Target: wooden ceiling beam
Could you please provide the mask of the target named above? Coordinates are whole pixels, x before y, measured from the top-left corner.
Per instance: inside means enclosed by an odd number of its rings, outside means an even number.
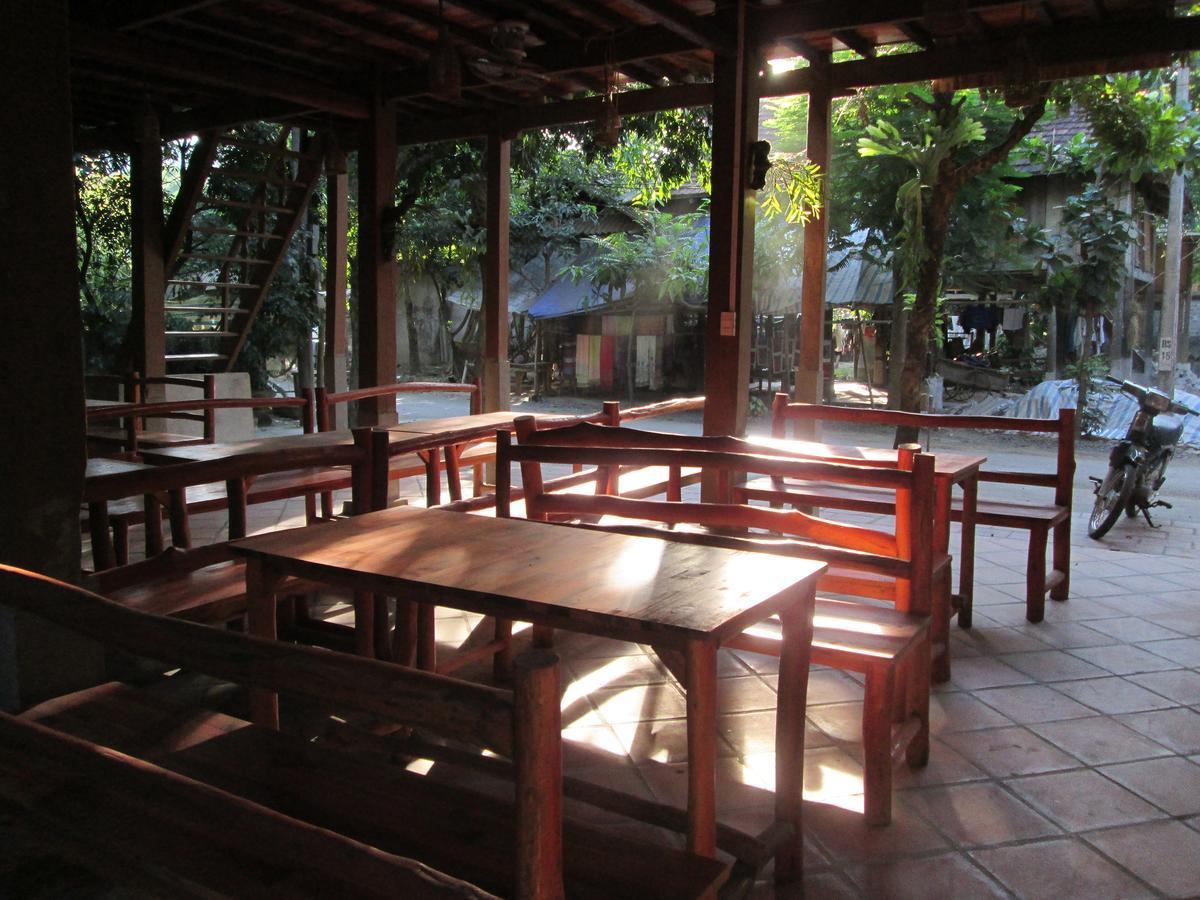
[[[515,135],[526,130],[563,126],[598,119],[603,111],[600,96],[437,121],[398,122],[398,142],[403,145],[465,139],[493,133]],[[648,113],[672,109],[712,105],[713,87],[711,83],[678,85],[626,92],[618,95],[618,110],[622,116]]]
[[[912,54],[899,54],[832,65],[833,88],[841,94],[857,88],[950,78],[958,89],[982,86],[1002,86],[1007,65],[1014,52],[1028,52],[1038,69],[1040,79],[1048,81],[1094,74],[1161,66],[1174,54],[1200,49],[1200,17],[1184,17],[1167,20],[1129,20],[1088,27],[1076,25],[1030,33],[1005,40],[972,41]],[[806,68],[769,77],[762,86],[761,96],[782,96],[809,92],[812,76]]]
[[[933,37],[924,26],[916,22],[903,22],[897,24],[899,29],[909,41],[926,50],[932,49],[935,43]]]
[[[93,26],[123,31],[136,29],[149,25],[178,18],[185,15],[227,1],[223,0],[120,0],[120,2],[98,3],[71,3],[72,18],[86,22]]]
[[[861,0],[861,2],[827,3],[751,8],[749,28],[752,42],[760,44],[784,37],[885,25],[896,25],[903,22],[920,21],[924,16],[926,0]],[[1026,0],[963,0],[964,13],[976,12],[1003,7],[1020,7]]]
[[[728,49],[732,46],[734,35],[725,33],[715,25],[710,17],[700,17],[673,3],[660,0],[623,0],[623,5],[638,11],[645,15],[668,30],[682,37],[697,46],[708,50],[721,51]]]
[[[369,110],[366,98],[334,86],[248,62],[230,60],[216,66],[211,56],[195,51],[157,42],[150,42],[117,33],[76,25],[71,28],[71,54],[77,58],[101,60],[147,72],[182,78],[192,83],[282,100],[356,119],[366,119]]]
[[[853,29],[843,29],[833,33],[833,37],[844,45],[864,58],[871,59],[877,55],[876,46],[868,39]]]

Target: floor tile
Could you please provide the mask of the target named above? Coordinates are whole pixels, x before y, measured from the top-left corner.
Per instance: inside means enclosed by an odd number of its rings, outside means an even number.
[[[994,783],[960,785],[910,792],[904,795],[908,804],[953,841],[963,846],[981,846],[1039,837],[1061,833],[1060,828],[1022,801]]]
[[[1086,718],[1030,725],[1030,730],[1089,765],[1097,765],[1170,755],[1171,751],[1130,728],[1107,716],[1095,716]]]
[[[589,695],[604,721],[610,724],[619,724],[642,721],[658,718],[686,718],[686,703],[682,693],[669,684],[635,685],[623,688],[596,690]]]
[[[1011,727],[955,733],[943,736],[942,740],[964,756],[969,761],[993,776],[1002,777],[1024,774],[1031,774],[1073,768],[1080,764],[1077,760],[1025,728],[1015,726]]]
[[[1154,896],[1153,891],[1103,857],[1085,843],[1069,838],[1057,838],[1020,845],[977,850],[970,855],[1017,896],[1029,900],[1058,900],[1069,897],[1085,897],[1089,900],[1123,900]]]
[[[1025,633],[1017,629],[1004,627],[977,627],[966,630],[959,629],[960,637],[964,643],[974,647],[986,655],[1005,654],[1045,650],[1048,646],[1038,638],[1035,633]]]
[[[1124,675],[1178,668],[1177,664],[1157,655],[1130,645],[1118,644],[1108,646],[1072,649],[1071,653],[1114,674]]]
[[[1128,714],[1117,717],[1122,722],[1137,731],[1179,753],[1188,754],[1200,752],[1200,713],[1184,707],[1170,709]]]
[[[847,873],[870,898],[919,898],[942,897],[964,900],[971,898],[996,898],[1005,896],[1003,890],[963,855],[956,853],[918,859],[902,860],[847,869]]]
[[[1130,643],[1172,638],[1177,637],[1178,633],[1151,622],[1141,617],[1118,617],[1095,621],[1090,627],[1100,632],[1111,636],[1123,642]]]
[[[933,694],[930,703],[930,729],[934,734],[1001,726],[1012,724],[1007,717],[981,701],[971,694],[963,692]]]
[[[1030,677],[997,660],[986,657],[976,657],[953,661],[951,682],[956,686],[965,690],[975,690],[981,688],[1028,683],[1032,681]]]
[[[1116,676],[1059,683],[1055,684],[1055,689],[1102,713],[1115,714],[1164,708],[1172,705],[1170,700],[1153,691],[1132,682],[1139,679],[1171,675],[1175,672],[1139,676],[1130,676],[1129,680]],[[1197,690],[1200,690],[1200,676],[1198,676]]]
[[[1163,817],[1163,812],[1134,793],[1110,781],[1091,769],[1070,771],[1011,779],[1005,783],[1034,808],[1069,832],[1075,832],[1146,821]]]
[[[776,693],[761,679],[754,675],[749,675],[744,677],[724,678],[719,680],[717,690],[717,710],[719,714],[725,713],[744,712],[776,709],[778,699]]]
[[[835,862],[865,862],[950,848],[947,839],[913,811],[905,797],[896,797],[893,803],[893,820],[887,827],[867,826],[861,814],[833,805],[817,803],[806,803],[804,809],[804,828],[812,832],[818,842]]]
[[[774,751],[776,712],[771,710],[719,715],[717,723],[718,732],[740,757]],[[829,746],[833,743],[833,739],[809,721],[806,725],[805,742],[806,749]]]
[[[1175,816],[1200,815],[1200,765],[1181,757],[1162,758],[1104,766],[1097,770]]]
[[[1142,674],[1130,676],[1130,680],[1181,705],[1200,705],[1200,672],[1178,669],[1164,672]]]
[[[1083,705],[1046,685],[1024,685],[975,691],[976,697],[1018,724],[1024,724],[1090,716],[1094,713]]]
[[[1200,638],[1189,637],[1166,640],[1155,640],[1137,643],[1140,648],[1172,661],[1182,666],[1195,667],[1200,666]]]
[[[861,742],[863,706],[862,702],[853,702],[812,706],[808,707],[808,716],[821,730],[836,740],[844,742]]]
[[[1106,855],[1157,889],[1172,897],[1194,897],[1200,887],[1200,833],[1179,822],[1168,821],[1141,824],[1088,834],[1083,837]]]
[[[1060,650],[1007,654],[998,657],[1001,661],[1041,682],[1053,682],[1104,676],[1106,671],[1077,657]]]
[[[988,774],[968,760],[961,754],[934,736],[931,740],[929,760],[925,766],[916,769],[903,764],[897,766],[893,773],[893,785],[896,790],[913,787],[930,787],[986,779]]]
[[[1100,646],[1114,643],[1114,639],[1096,630],[1090,625],[1068,622],[1044,622],[1035,624],[1027,623],[1023,628],[1036,629],[1038,638],[1050,646],[1061,649],[1068,649],[1079,647]]]

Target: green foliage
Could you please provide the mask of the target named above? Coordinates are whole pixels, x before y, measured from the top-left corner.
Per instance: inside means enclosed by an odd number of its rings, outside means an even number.
[[[983,141],[987,135],[981,122],[963,113],[964,97],[950,105],[948,118],[929,117],[907,136],[894,125],[882,119],[866,128],[867,135],[858,139],[859,154],[864,157],[890,157],[902,161],[913,174],[896,188],[895,201],[901,224],[896,237],[895,248],[902,289],[914,290],[916,286],[918,271],[931,254],[926,241],[925,213],[931,193],[937,184],[943,164],[966,145]]]
[[[822,199],[822,184],[824,177],[818,165],[805,158],[782,156],[772,159],[765,186],[760,193],[758,210],[764,218],[770,219],[782,215],[789,224],[804,224],[812,218]]]
[[[1101,185],[1091,183],[1067,199],[1062,209],[1062,239],[1056,244],[1045,244],[1040,260],[1047,276],[1041,295],[1042,300],[1054,308],[1090,316],[1106,311],[1121,285],[1125,269],[1125,255],[1129,245],[1131,221],[1129,215],[1113,205]]]
[[[1146,73],[1125,73],[1092,77],[1062,83],[1056,90],[1055,99],[1060,106],[1075,105],[1085,111],[1094,137],[1089,141],[1079,141],[1079,150],[1091,149],[1089,163],[1110,175],[1126,176],[1135,183],[1147,175],[1158,175],[1173,172],[1176,166],[1194,158],[1199,130],[1197,116],[1176,106],[1168,69]]]
[[[605,236],[588,236],[583,240],[587,251],[582,261],[564,269],[563,273],[577,282],[586,280],[606,289],[609,298],[623,299],[630,287],[639,301],[655,299],[661,302],[685,302],[704,296],[707,291],[708,267],[707,242],[700,238],[701,213],[674,216],[658,210],[630,208],[629,212],[641,230],[634,232],[618,232]]]
[[[76,162],[77,265],[79,274],[86,371],[116,372],[129,323],[131,282],[129,177],[127,159],[110,154],[101,154],[94,157],[79,157]]]

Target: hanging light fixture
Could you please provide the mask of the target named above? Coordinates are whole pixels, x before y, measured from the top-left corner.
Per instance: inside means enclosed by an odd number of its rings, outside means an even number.
[[[429,92],[440,99],[449,100],[461,99],[462,79],[461,63],[444,14],[443,0],[439,0],[439,32],[437,42],[429,58]]]
[[[609,45],[606,55],[604,78],[604,91],[601,107],[601,114],[596,123],[594,138],[596,144],[603,147],[614,147],[620,142],[621,120],[617,105],[617,95],[615,77],[611,62],[611,45]]]

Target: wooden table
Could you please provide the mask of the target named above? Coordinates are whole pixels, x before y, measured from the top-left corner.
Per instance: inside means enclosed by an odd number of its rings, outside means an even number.
[[[962,508],[959,565],[959,591],[954,595],[949,588],[949,572],[941,603],[935,601],[932,620],[932,640],[935,646],[933,677],[935,681],[947,681],[950,675],[949,648],[949,622],[952,604],[958,607],[961,626],[969,628],[973,599],[973,578],[977,496],[979,471],[987,456],[938,452],[934,454],[935,463],[934,540],[936,551],[949,554],[953,486],[960,485],[962,492]],[[897,450],[884,448],[831,445],[817,442],[766,437],[750,437],[748,441],[768,452],[773,448],[828,461],[894,463],[897,458]]]
[[[670,648],[686,658],[689,849],[710,856],[715,854],[716,652],[723,642],[776,613],[783,623],[776,738],[776,817],[795,827],[794,838],[776,862],[786,872],[799,865],[801,849],[800,806],[803,776],[804,722],[815,584],[827,566],[820,562],[660,541],[656,539],[560,527],[531,521],[481,517],[445,511],[400,507],[312,528],[258,536],[233,544],[248,559],[249,629],[262,637],[275,637],[275,593],[285,576],[298,575],[365,594],[374,593],[560,629]],[[254,698],[254,715],[264,725],[278,722],[277,697],[267,694]]]

